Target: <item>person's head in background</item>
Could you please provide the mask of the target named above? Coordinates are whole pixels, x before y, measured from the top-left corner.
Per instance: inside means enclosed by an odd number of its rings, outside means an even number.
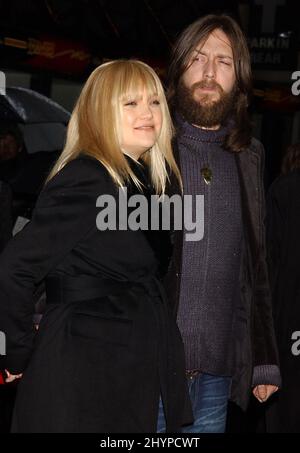
[[[95,157],[104,165],[117,185],[121,186],[131,178],[138,186],[139,184],[125,156],[126,154],[136,160],[140,159],[149,165],[153,184],[157,193],[163,193],[166,185],[168,167],[180,179],[179,172],[172,153],[171,142],[173,131],[172,124],[163,88],[159,78],[153,69],[144,63],[136,60],[116,60],[103,64],[94,70],[88,79],[77,102],[69,122],[66,145],[49,177],[53,177],[66,163],[82,153]]]
[[[178,111],[186,121],[198,127],[209,129],[217,129],[227,124],[232,119],[233,126],[230,130],[224,147],[237,152],[249,146],[251,138],[251,129],[247,110],[248,104],[248,98],[252,88],[250,56],[245,36],[236,21],[227,15],[207,15],[199,19],[186,28],[180,36],[174,48],[168,75],[168,98],[172,112]]]
[[[287,148],[283,157],[281,169],[281,174],[286,175],[291,172],[296,170],[300,171],[300,143],[296,143],[296,144],[291,145]]]
[[[17,157],[23,148],[23,137],[21,132],[16,123],[8,122],[0,122],[0,162],[8,161]]]

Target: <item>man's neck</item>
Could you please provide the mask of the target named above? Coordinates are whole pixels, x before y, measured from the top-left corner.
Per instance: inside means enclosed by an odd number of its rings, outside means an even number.
[[[221,125],[217,125],[212,127],[205,127],[198,125],[194,124],[192,125],[198,128],[200,128],[204,130],[216,130],[220,129]]]

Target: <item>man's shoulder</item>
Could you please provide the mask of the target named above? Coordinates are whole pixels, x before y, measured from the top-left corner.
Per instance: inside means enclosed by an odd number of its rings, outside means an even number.
[[[263,157],[264,155],[264,147],[262,143],[256,138],[255,137],[251,137],[251,141],[249,146],[247,150],[249,152],[251,152],[255,154],[260,157]]]

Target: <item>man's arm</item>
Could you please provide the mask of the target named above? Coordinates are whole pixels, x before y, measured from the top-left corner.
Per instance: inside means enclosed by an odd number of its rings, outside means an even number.
[[[264,150],[261,145],[260,166],[260,179],[259,183],[260,191],[259,195],[260,213],[260,239],[255,280],[254,299],[254,316],[253,337],[254,359],[254,368],[252,384],[254,388],[253,392],[259,401],[266,401],[269,396],[281,386],[281,378],[279,368],[279,361],[274,329],[272,312],[271,295],[267,265],[266,256],[265,217],[266,217],[265,200],[263,180],[264,170]]]

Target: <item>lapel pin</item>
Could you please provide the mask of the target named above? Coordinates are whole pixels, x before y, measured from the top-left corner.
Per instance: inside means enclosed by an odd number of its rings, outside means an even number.
[[[208,167],[203,167],[201,170],[201,175],[202,175],[204,180],[206,184],[210,184],[212,179],[212,172],[210,168]]]

